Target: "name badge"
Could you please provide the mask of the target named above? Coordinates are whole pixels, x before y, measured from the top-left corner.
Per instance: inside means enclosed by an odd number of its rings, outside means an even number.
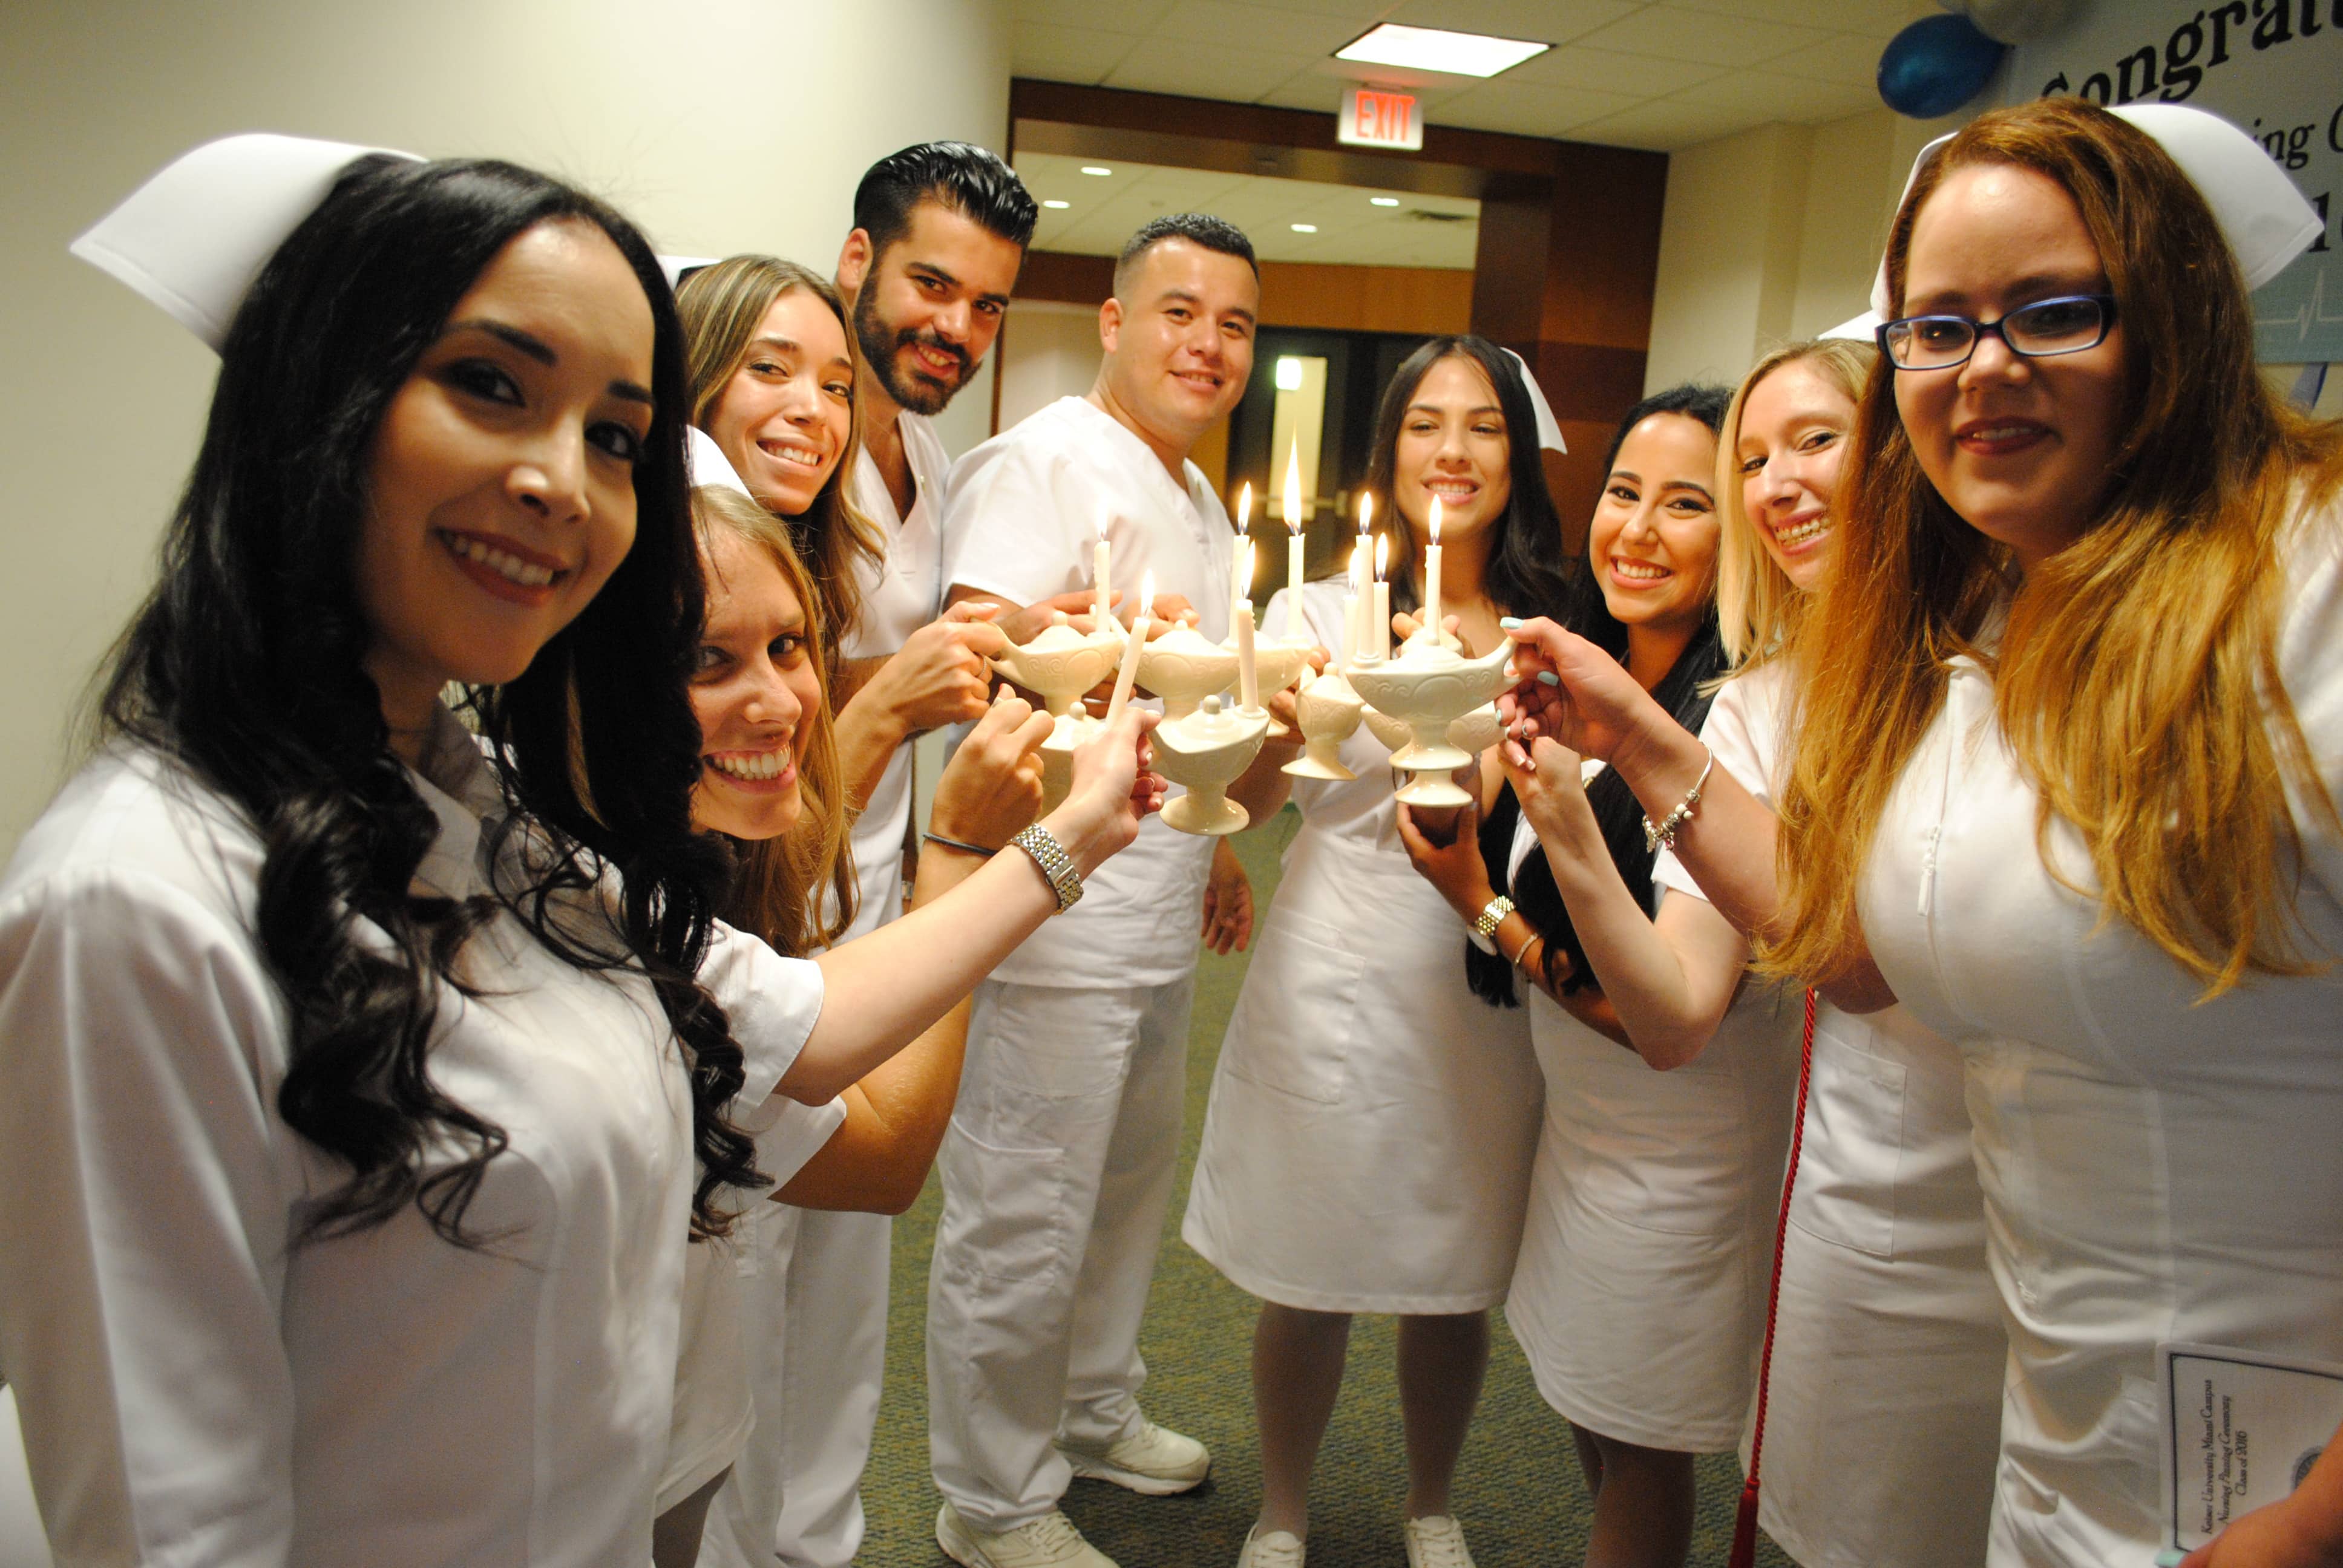
[[[2288,1495],[2299,1484],[2343,1422],[2343,1366],[2203,1344],[2167,1343],[2158,1347],[2162,1432],[2162,1497],[2168,1549],[2185,1553],[2210,1541],[2239,1515]]]

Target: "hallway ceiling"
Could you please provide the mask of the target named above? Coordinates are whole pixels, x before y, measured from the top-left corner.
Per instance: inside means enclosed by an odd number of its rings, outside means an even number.
[[[1938,12],[1933,0],[1012,0],[1012,67],[1019,76],[1333,114],[1346,82],[1368,80],[1413,88],[1423,96],[1428,124],[1673,151],[1771,121],[1815,125],[1880,106],[1875,76],[1882,47],[1908,21]],[[1556,47],[1489,80],[1336,62],[1332,53],[1383,21],[1540,40]]]

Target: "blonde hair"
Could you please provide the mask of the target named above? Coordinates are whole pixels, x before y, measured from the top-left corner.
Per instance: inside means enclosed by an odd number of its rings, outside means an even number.
[[[724,919],[787,954],[802,955],[833,941],[855,915],[857,885],[847,843],[854,815],[842,784],[828,680],[824,678],[820,700],[805,719],[796,749],[803,807],[798,826],[772,839],[740,842],[740,865]],[[809,648],[827,647],[823,612],[789,528],[749,496],[728,487],[704,487],[693,491],[693,514],[712,598],[725,589],[714,569],[710,540],[721,528],[758,549],[777,568],[805,611]]]
[[[1775,971],[1816,980],[1843,972],[1862,942],[1855,893],[1890,794],[1943,702],[1948,659],[1966,652],[1994,664],[1998,727],[2039,796],[2036,842],[2047,868],[2051,819],[2071,823],[2087,849],[2103,920],[2125,920],[2218,996],[2248,973],[2311,973],[2285,869],[2299,848],[2287,787],[2296,786],[2308,810],[2341,829],[2281,680],[2275,650],[2290,520],[2329,501],[2343,476],[2343,439],[2279,404],[2257,373],[2251,307],[2237,264],[2203,196],[2152,138],[2094,106],[2056,97],[1980,116],[1914,184],[1891,229],[1887,274],[1899,307],[1915,216],[1948,173],[1969,165],[2016,165],[2055,179],[2076,202],[2105,265],[2124,334],[2123,439],[2097,518],[2081,538],[2029,570],[2012,594],[2009,556],[1954,514],[1919,468],[1884,367],[1866,387],[1843,483],[1835,556],[1817,602],[1795,628],[1790,655],[1802,677],[1797,740],[1779,809],[1783,911],[1764,958]],[[1974,643],[1988,612],[2006,596],[2009,612],[1997,651]]]
[[[1807,364],[1853,404],[1859,402],[1879,357],[1875,346],[1857,340],[1825,339],[1787,344],[1765,357],[1749,372],[1735,392],[1719,437],[1716,485],[1720,532],[1716,600],[1720,639],[1728,661],[1728,678],[1770,662],[1783,648],[1809,597],[1797,589],[1764,543],[1759,526],[1745,511],[1737,442],[1745,403],[1755,387],[1775,371],[1795,364]]]
[[[824,621],[840,641],[850,635],[860,613],[858,569],[882,566],[886,548],[878,527],[857,509],[850,496],[860,446],[860,356],[850,313],[833,284],[800,265],[765,255],[738,255],[689,274],[677,292],[691,384],[691,423],[705,430],[774,302],[792,289],[801,289],[818,297],[840,321],[856,380],[847,440],[833,471],[804,515],[784,519],[801,558],[811,570]],[[835,669],[836,640],[824,645],[826,663]]]

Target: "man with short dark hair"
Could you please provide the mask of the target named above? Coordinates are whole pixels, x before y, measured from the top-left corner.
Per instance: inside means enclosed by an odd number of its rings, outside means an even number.
[[[836,630],[840,658],[837,706],[861,693],[859,712],[872,721],[840,724],[841,769],[861,809],[850,841],[858,886],[857,916],[841,939],[862,935],[901,911],[905,842],[913,802],[912,743],[920,733],[964,719],[969,693],[986,689],[983,653],[1000,646],[1000,633],[984,621],[942,622],[940,526],[950,462],[930,421],[970,380],[996,339],[1038,211],[1015,173],[996,154],[963,142],[933,142],[905,148],[874,164],[860,183],[835,280],[849,302],[862,358],[855,391],[861,444],[849,495],[884,542],[884,559],[860,574],[857,623]],[[711,1512],[699,1560],[702,1568],[848,1568],[864,1534],[859,1483],[870,1454],[883,1375],[891,1222],[886,1215],[758,1204],[744,1247],[755,1273],[744,1281],[744,1347],[756,1386],[757,1426]]]
[[[1133,845],[1089,880],[1083,899],[1021,947],[976,991],[960,1101],[937,1161],[945,1193],[930,1276],[928,1329],[931,1460],[942,1503],[938,1543],[966,1568],[1113,1568],[1059,1511],[1069,1480],[1081,1474],[1154,1495],[1187,1491],[1204,1480],[1211,1460],[1202,1444],[1148,1422],[1135,1398],[1144,1372],[1135,1343],[1172,1183],[1200,921],[1217,839],[1184,836],[1151,819]],[[1225,221],[1190,213],[1151,222],[1126,246],[1099,324],[1104,358],[1089,396],[1062,398],[968,454],[952,475],[946,578],[953,601],[989,600],[1007,613],[1092,586],[1093,545],[1102,529],[1111,545],[1112,581],[1132,600],[1151,571],[1159,614],[1192,607],[1205,638],[1229,636],[1232,530],[1217,494],[1187,454],[1241,397],[1251,370],[1260,287],[1249,242]]]

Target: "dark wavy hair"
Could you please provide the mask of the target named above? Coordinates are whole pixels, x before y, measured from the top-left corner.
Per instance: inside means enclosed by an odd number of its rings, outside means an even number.
[[[1550,984],[1558,979],[1566,993],[1597,983],[1544,853],[1530,853],[1511,891],[1518,909],[1546,940],[1541,960]],[[1622,880],[1649,915],[1656,908],[1652,879],[1655,852],[1645,846],[1643,806],[1615,769],[1606,769],[1587,786],[1588,800]],[[1700,628],[1651,695],[1680,725],[1697,734],[1710,707],[1713,682],[1725,668],[1711,588],[1711,602]],[[1584,559],[1574,562],[1563,594],[1544,606],[1544,613],[1624,662],[1628,645],[1628,628],[1609,613],[1597,575]],[[1733,395],[1730,387],[1685,384],[1655,392],[1630,408],[1613,435],[1602,467],[1607,477],[1628,435],[1644,419],[1663,413],[1690,417],[1719,434]],[[1478,842],[1494,884],[1503,887],[1519,815],[1519,803],[1508,787],[1482,823]],[[1503,1006],[1517,1003],[1511,964],[1466,945],[1467,983],[1484,1000]]]
[[[1038,219],[1038,206],[1013,169],[992,151],[966,142],[939,140],[902,148],[873,164],[859,182],[852,204],[853,225],[870,235],[873,262],[909,230],[912,212],[921,201],[934,201],[965,216],[993,235],[1024,248],[1030,242]]]
[[[1561,525],[1539,456],[1535,411],[1519,367],[1496,344],[1476,335],[1433,337],[1409,356],[1394,372],[1379,403],[1364,490],[1374,497],[1375,515],[1392,536],[1390,558],[1402,566],[1390,580],[1393,608],[1413,613],[1423,602],[1417,570],[1424,541],[1396,504],[1394,487],[1397,440],[1408,409],[1424,377],[1442,360],[1453,357],[1467,359],[1481,370],[1495,391],[1507,432],[1510,498],[1506,511],[1495,519],[1483,585],[1493,604],[1503,614],[1533,617],[1562,600],[1569,587],[1569,565],[1563,552]]]
[[[264,844],[254,934],[289,1011],[290,1060],[277,1102],[286,1123],[347,1167],[348,1180],[304,1213],[303,1240],[363,1231],[414,1202],[443,1239],[477,1247],[463,1217],[508,1134],[435,1084],[428,1061],[444,987],[475,995],[458,972],[464,943],[503,908],[544,948],[576,969],[647,976],[687,1053],[699,1174],[692,1205],[695,1232],[724,1231],[716,1188],[767,1184],[723,1109],[744,1078],[723,1010],[695,980],[729,871],[720,846],[693,834],[688,808],[700,749],[685,681],[702,618],[702,588],[688,504],[683,432],[689,404],[681,331],[656,257],[632,224],[595,198],[536,172],[493,161],[414,162],[375,156],[356,161],[265,266],[232,322],[199,455],[164,540],[159,581],[114,650],[96,714],[98,734],[150,746],[241,807]],[[508,685],[473,692],[470,703],[511,812],[491,850],[494,893],[462,900],[417,894],[412,881],[439,825],[391,746],[377,689],[361,664],[370,638],[354,578],[377,433],[392,401],[464,294],[512,238],[547,221],[593,225],[617,246],[641,283],[655,318],[653,427],[634,479],[639,512],[636,542],[594,600]],[[445,1142],[461,1156],[427,1170],[427,1152]]]

